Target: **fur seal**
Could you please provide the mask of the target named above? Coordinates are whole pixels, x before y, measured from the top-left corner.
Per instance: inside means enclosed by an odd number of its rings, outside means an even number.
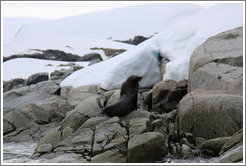
[[[120,98],[116,103],[109,105],[106,106],[103,110],[107,115],[111,117],[114,116],[124,116],[137,109],[137,102],[138,94],[139,82],[143,78],[135,75],[132,75],[127,78],[127,79],[122,85],[121,87]]]

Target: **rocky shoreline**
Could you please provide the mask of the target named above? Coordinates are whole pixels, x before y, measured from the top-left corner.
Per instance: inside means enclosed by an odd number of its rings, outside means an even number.
[[[108,91],[101,89],[99,85],[91,85],[74,88],[70,87],[60,87],[60,81],[79,68],[63,71],[58,71],[50,76],[45,73],[40,73],[30,77],[26,80],[13,80],[4,84],[3,103],[3,143],[35,143],[36,145],[29,157],[33,160],[40,160],[45,159],[50,162],[63,163],[69,162],[78,163],[123,163],[127,162],[136,163],[171,162],[170,155],[176,158],[187,159],[198,157],[213,158],[212,163],[224,163],[241,162],[243,158],[243,41],[243,28],[239,27],[219,34],[208,39],[193,52],[190,59],[189,79],[178,81],[171,80],[165,80],[158,83],[153,87],[139,90],[138,99],[138,109],[123,117],[109,117],[101,111],[105,105],[116,102],[121,94],[119,89]],[[165,73],[166,60],[162,61],[161,76]]]

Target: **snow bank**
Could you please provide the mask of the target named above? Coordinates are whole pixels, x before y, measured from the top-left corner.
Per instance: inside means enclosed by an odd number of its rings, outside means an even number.
[[[13,41],[16,36],[17,33],[23,25],[26,25],[34,23],[41,22],[47,20],[47,19],[28,18],[3,18],[3,43],[4,45],[9,44]]]
[[[156,41],[161,47],[161,55],[169,59],[171,62],[167,64],[166,69],[166,74],[164,75],[164,79],[170,79],[179,80],[188,78],[189,64],[190,56],[197,47],[201,44],[208,38],[217,34],[224,31],[243,25],[243,4],[226,4],[218,4],[194,16],[189,19],[177,24],[170,28],[162,30],[162,31],[157,37]]]
[[[119,49],[125,49],[127,50],[136,48],[135,46],[123,43],[116,42],[112,40],[124,40],[132,38],[137,35],[150,36],[158,32],[164,27],[170,26],[174,23],[202,10],[203,8],[193,4],[165,4],[161,3],[159,4],[149,4],[122,8],[70,17],[60,19],[43,21],[42,22],[26,25],[21,27],[12,43],[8,45],[4,46],[3,53],[4,56],[8,56],[21,53],[30,53],[30,49],[58,49],[70,53],[81,55],[91,52],[95,52],[95,50],[89,50],[93,47],[99,47]]]
[[[16,58],[18,59],[14,59],[4,62],[3,65],[3,80],[6,81],[11,80],[9,79],[20,78],[26,79],[31,75],[40,72],[48,72],[49,74],[54,71],[57,70],[59,70],[63,68],[66,69],[71,68],[68,66],[60,66],[60,64],[67,64],[72,62],[58,61],[44,60],[29,58]],[[77,62],[75,63],[81,66],[87,66],[89,62]]]
[[[91,84],[101,84],[101,88],[109,90],[119,88],[128,76],[133,74],[137,75],[144,76],[143,80],[140,83],[140,87],[150,86],[160,81],[159,63],[158,60],[162,56],[168,58],[171,62],[167,64],[166,72],[164,79],[169,79],[179,80],[184,78],[188,79],[189,58],[194,49],[201,44],[209,37],[218,33],[238,26],[242,26],[243,22],[243,8],[242,4],[233,4],[219,4],[205,10],[195,15],[191,13],[189,18],[185,17],[184,16],[183,21],[174,21],[171,26],[164,27],[161,33],[141,44],[133,51],[133,50],[128,51],[116,57],[98,64],[84,68],[74,73],[65,79],[61,84],[61,86],[65,86],[69,85],[75,87]]]
[[[140,86],[144,87],[148,87],[152,85],[160,80],[159,67],[160,62],[158,62],[158,56],[160,59],[159,51],[159,47],[149,44],[145,44],[140,47],[126,52],[119,55],[115,57],[85,68],[81,70],[75,72],[70,76],[65,79],[61,84],[61,86],[67,86],[69,85],[75,87],[92,84],[100,84],[101,82],[101,87],[105,89],[112,89],[119,88],[129,75],[140,75],[144,77],[140,83]]]

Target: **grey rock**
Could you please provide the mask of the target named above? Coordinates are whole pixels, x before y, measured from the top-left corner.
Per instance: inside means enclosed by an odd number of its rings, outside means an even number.
[[[119,99],[120,97],[120,89],[116,90],[115,90],[113,94],[112,94],[107,103],[107,105],[116,103]]]
[[[64,52],[65,51],[58,50],[54,50],[50,49],[46,50],[42,50],[38,49],[38,53],[28,54],[22,54],[12,55],[8,57],[4,57],[3,60],[4,61],[5,61],[16,58],[21,58],[26,57],[31,58],[44,59],[49,60],[66,61],[71,61],[69,62],[80,61],[81,59],[82,58],[78,55]],[[70,47],[69,45],[68,47]]]
[[[138,109],[138,110],[133,111],[129,114],[123,117],[120,117],[120,120],[126,122],[126,124],[129,124],[131,119],[136,118],[146,118],[150,120],[151,122],[154,118],[154,114],[151,112],[150,112],[143,110]]]
[[[119,150],[115,149],[112,149],[100,154],[93,157],[91,161],[93,163],[126,163],[126,156],[122,154]]]
[[[61,127],[57,127],[55,128],[54,128],[47,133],[36,145],[31,155],[30,156],[31,158],[34,157],[35,154],[39,153],[38,150],[41,145],[42,148],[43,144],[51,144],[53,148],[56,148],[62,140],[62,134]]]
[[[232,148],[238,144],[242,143],[243,141],[243,129],[241,129],[234,134],[233,135],[227,142],[226,140],[226,142],[223,146],[220,152],[220,155]]]
[[[182,82],[177,83],[176,81],[172,80],[167,80],[160,82],[153,87],[152,98],[152,111],[158,112],[161,113],[169,112],[176,108],[179,102],[183,97],[183,96],[187,94],[187,81],[185,80],[180,81]]]
[[[115,56],[122,53],[126,51],[125,49],[119,49],[105,48],[99,48],[95,47],[90,49],[95,50],[103,50],[106,56],[111,57]]]
[[[102,107],[100,104],[100,97],[94,96],[87,99],[82,102],[73,110],[69,112],[65,118],[60,124],[60,126],[65,127],[67,126],[73,129],[73,131],[75,131],[87,120],[92,117],[98,116],[98,115],[102,113]]]
[[[93,148],[93,155],[99,154],[100,153],[106,150],[113,148],[119,149],[122,151],[126,151],[127,133],[125,128],[121,127],[120,123],[120,119],[117,117],[113,117],[103,122],[96,126],[95,136]]]
[[[3,95],[3,107],[4,113],[6,113],[10,111],[16,107],[31,103],[34,104],[38,105],[44,108],[53,109],[57,107],[59,103],[61,98],[58,94],[60,90],[60,89],[59,85],[58,85],[52,81],[43,81],[45,82],[36,83],[38,84],[23,87],[5,92]]]
[[[66,153],[53,158],[48,160],[49,163],[88,163],[88,162],[85,158],[84,159],[82,155],[73,153],[69,152],[71,153]],[[44,160],[44,162],[47,162],[47,160]],[[43,161],[42,159],[41,161]]]
[[[216,91],[204,91],[198,90],[200,91],[194,91],[185,96],[179,103],[178,111],[179,127],[180,132],[188,132],[193,134],[194,138],[198,137],[202,137],[206,139],[210,139],[218,137],[225,137],[233,135],[237,131],[242,128],[243,122],[243,101],[242,96],[231,94],[224,93]]]
[[[12,111],[4,115],[4,119],[15,128],[19,128],[22,127],[27,124],[33,122],[39,124],[44,124],[49,122],[49,112],[44,109],[34,104],[28,104],[21,106],[17,107]]]
[[[187,159],[191,157],[191,148],[185,144],[182,144],[181,149],[181,156],[182,158]]]
[[[166,138],[161,133],[157,132],[147,132],[139,135],[136,135],[132,138],[129,140],[128,145],[127,162],[138,163],[146,162],[150,162],[161,161],[163,157],[167,156],[168,150],[166,142]]]
[[[60,151],[71,152],[71,151],[83,154],[85,156],[87,152],[88,154],[86,155],[91,155],[92,153],[92,148],[94,137],[94,131],[90,128],[85,128],[78,130],[74,133],[73,133],[65,139],[59,144],[63,146],[61,146],[55,149],[55,151]],[[64,131],[63,132],[64,134]]]
[[[229,137],[218,137],[220,138],[216,138],[208,140],[201,144],[199,147],[202,153],[206,155],[209,155],[205,153],[207,152],[205,151],[212,151],[213,156],[218,156],[220,151],[221,151],[222,148],[226,141],[227,141],[231,138]]]
[[[51,152],[53,148],[51,144],[43,144],[39,146],[37,150],[38,153],[46,153]]]
[[[98,95],[97,86],[98,85],[85,85],[87,86],[83,86],[71,89],[68,94],[67,98],[67,102],[71,105],[73,106],[77,106],[84,100],[90,97]]]
[[[87,65],[89,66],[93,65],[97,63],[101,62],[101,60],[97,58],[95,58]]]
[[[26,124],[22,127],[18,128],[11,132],[4,135],[3,138],[3,142],[5,143],[10,142],[23,143],[27,142],[28,143],[35,143],[39,141],[47,132],[58,125],[57,123],[52,123],[44,124],[40,125],[35,123],[30,123]]]
[[[243,75],[243,69],[242,71],[243,63],[243,27],[239,27],[234,29],[218,34],[208,39],[193,52],[190,59],[189,82],[188,88],[190,92],[195,89],[218,90],[222,90],[232,91],[236,89],[243,89],[242,83]],[[243,91],[236,91],[240,94]]]
[[[101,61],[103,60],[100,54],[96,53],[87,53],[89,54],[85,54],[85,55],[81,57],[82,61],[91,61],[95,59],[97,59]]]
[[[134,118],[130,120],[130,124],[129,133],[130,138],[131,138],[135,135],[137,135],[147,132],[151,131],[151,129],[150,122],[148,118]]]
[[[214,160],[213,162],[218,163],[235,163],[243,161],[243,156],[244,158],[243,151],[243,145],[239,145],[241,146],[237,146],[236,148],[231,149],[225,153],[220,156],[219,158]]]
[[[7,119],[3,118],[3,135],[5,135],[15,130],[15,125],[14,127],[12,122],[11,124]]]
[[[15,78],[17,79],[13,79],[8,81],[3,81],[3,92],[5,92],[10,90],[19,88],[25,86],[25,80],[21,78]]]
[[[67,99],[69,92],[72,88],[71,86],[64,86],[66,87],[61,87],[61,92],[60,93],[61,97]]]
[[[36,84],[37,83],[48,80],[49,76],[49,73],[45,72],[41,72],[43,73],[37,73],[30,76],[28,78],[26,82],[26,85]]]
[[[73,130],[69,127],[66,126],[63,130],[62,135],[62,140],[64,140],[68,137],[73,133]]]
[[[81,126],[78,130],[82,129],[83,128],[90,128],[94,129],[97,127],[95,126],[109,119],[109,117],[92,117],[89,119],[82,125]]]
[[[164,57],[162,59],[161,68],[160,66],[161,72],[161,80],[165,79],[163,77],[166,72],[166,65],[169,61],[170,63],[170,60],[168,58]]]
[[[137,45],[148,39],[152,37],[153,36],[148,37],[140,36],[134,36],[134,38],[132,39],[122,41],[118,40],[116,40],[114,41],[126,43],[130,44]]]
[[[62,81],[63,80],[75,71],[73,68],[67,69],[61,68],[63,69],[57,70],[56,70],[50,74],[50,80],[58,80]]]

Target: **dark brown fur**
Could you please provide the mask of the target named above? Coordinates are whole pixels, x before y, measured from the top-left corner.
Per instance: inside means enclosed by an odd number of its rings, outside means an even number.
[[[114,104],[108,105],[102,110],[109,116],[124,116],[137,109],[137,102],[138,94],[139,82],[143,78],[135,75],[131,75],[133,76],[129,76],[128,78],[123,84],[121,88],[120,99]]]

